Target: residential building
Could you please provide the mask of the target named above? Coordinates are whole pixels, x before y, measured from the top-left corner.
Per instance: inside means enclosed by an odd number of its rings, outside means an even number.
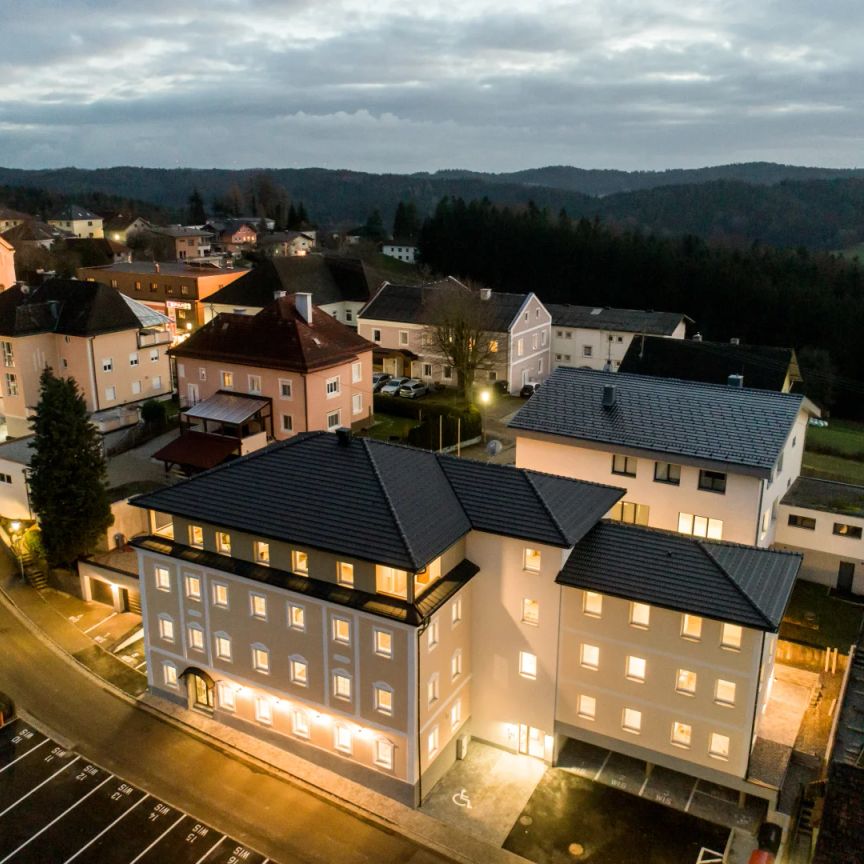
[[[116,243],[126,244],[129,238],[137,234],[143,234],[155,227],[150,222],[142,217],[131,218],[127,215],[118,214],[105,220],[103,228],[105,236]]]
[[[412,264],[416,263],[417,253],[417,246],[411,241],[406,241],[395,240],[391,243],[383,243],[381,248],[384,255],[408,263]]]
[[[476,462],[355,437],[347,429],[299,436],[131,502],[150,511],[151,534],[131,541],[138,552],[150,692],[250,733],[408,803],[418,804],[473,738],[553,764],[568,737],[591,742],[776,802],[786,763],[765,770],[766,717],[770,719],[774,639],[801,560],[794,554],[747,548],[602,521],[624,490],[501,465]]]
[[[385,279],[358,258],[314,254],[306,256],[278,256],[261,263],[218,292],[210,296],[205,307],[205,320],[210,320],[220,313],[255,314],[271,304],[276,297],[297,292],[311,293],[316,306],[339,321],[356,329],[358,313]]]
[[[552,317],[552,367],[566,366],[617,371],[634,338],[643,335],[653,335],[680,340],[685,338],[687,324],[691,319],[680,313],[674,313],[561,304],[547,304],[547,308]]]
[[[178,262],[195,260],[208,257],[211,253],[211,249],[214,237],[211,231],[201,227],[172,225],[167,227],[157,226],[151,226],[149,230],[151,234],[168,240],[170,244],[170,255]]]
[[[428,382],[457,385],[457,377],[447,358],[440,356],[433,334],[435,295],[442,290],[471,290],[452,277],[442,281],[423,285],[396,285],[385,282],[360,314],[358,326],[359,333],[379,346],[375,353],[376,367],[393,375],[408,375]],[[543,381],[550,371],[551,317],[542,302],[533,294],[499,293],[483,287],[478,295],[486,312],[484,326],[489,342],[488,358],[477,367],[476,384],[499,381],[507,381],[511,393],[517,393],[525,383]]]
[[[75,378],[88,408],[98,425],[102,417],[110,428],[118,409],[151,399],[168,397],[173,389],[166,350],[170,339],[165,318],[101,283],[53,279],[34,287],[19,285],[0,293],[0,346],[3,369],[1,410],[6,419],[8,434],[15,437],[29,434],[31,412],[39,400],[39,379],[43,369],[49,365],[57,374]],[[133,411],[131,423],[137,421],[137,412]]]
[[[104,282],[126,295],[169,317],[172,336],[175,341],[185,338],[205,321],[203,301],[241,276],[247,271],[221,268],[206,264],[196,265],[183,262],[164,262],[133,261],[101,266],[77,268],[78,279]]]
[[[832,587],[845,594],[854,593],[864,596],[864,487],[850,484],[807,477],[798,477],[780,501],[774,547],[799,552],[803,555],[802,578]]]
[[[71,204],[64,207],[47,220],[49,225],[70,232],[77,237],[88,238],[100,238],[104,236],[102,217],[78,205]]]
[[[250,223],[231,221],[215,233],[214,243],[223,251],[232,254],[238,254],[245,250],[250,250],[257,244],[258,233]],[[207,228],[212,227],[208,224]]]
[[[613,515],[626,521],[672,531],[766,547],[774,542],[780,501],[800,473],[808,418],[818,410],[802,395],[741,388],[739,378],[726,385],[559,367],[508,424],[516,433],[516,464],[590,481],[615,483],[626,488],[628,493]]]
[[[50,250],[56,242],[76,237],[73,233],[44,222],[34,219],[28,219],[3,232],[3,238],[17,249],[30,248],[41,248]]]
[[[14,246],[0,235],[0,293],[16,283],[15,260],[14,262],[15,251]]]
[[[6,207],[0,206],[0,235],[8,230],[17,226],[23,222],[33,219],[31,215]]]
[[[286,230],[286,231],[270,233],[259,238],[259,246],[272,256],[303,256],[311,253],[316,247],[315,232],[307,232]]]
[[[153,457],[182,467],[188,472],[209,467],[236,453],[241,455],[274,440],[282,440],[302,432],[361,424],[369,420],[372,409],[372,344],[312,304],[310,293],[283,296],[255,315],[221,314],[170,351],[175,361],[181,403],[188,408],[184,416],[185,432]]]
[[[771,346],[745,345],[734,339],[729,342],[710,342],[697,339],[670,338],[653,336],[637,336],[632,340],[617,372],[668,377],[719,384],[727,383],[730,375],[741,376],[743,387],[790,392],[795,384],[803,381],[794,349]]]
[[[130,249],[122,243],[106,237],[96,238],[81,238],[73,237],[62,240],[62,244],[68,250],[77,254],[81,262],[90,262],[131,263],[132,253]]]

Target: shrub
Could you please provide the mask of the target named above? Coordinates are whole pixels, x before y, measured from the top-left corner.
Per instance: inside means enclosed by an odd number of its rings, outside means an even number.
[[[141,418],[146,424],[156,426],[161,426],[165,424],[167,417],[166,405],[161,401],[150,399],[143,403],[141,407]]]

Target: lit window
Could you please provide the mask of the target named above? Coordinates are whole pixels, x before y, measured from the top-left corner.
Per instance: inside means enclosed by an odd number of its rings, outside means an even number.
[[[722,520],[705,517],[687,513],[679,513],[678,528],[679,533],[711,539],[718,540],[722,540],[723,524]]]
[[[626,677],[631,680],[644,682],[646,669],[646,659],[635,656],[628,656],[626,663]]]
[[[204,543],[203,536],[203,530],[201,526],[193,525],[189,525],[189,544],[194,547],[199,548],[203,548]]]
[[[262,541],[254,541],[253,548],[254,560],[260,564],[269,565],[270,561],[270,548],[269,543]]]
[[[584,614],[594,617],[600,617],[602,613],[603,598],[601,594],[591,591],[585,591],[583,597],[583,610]]]
[[[680,485],[681,471],[681,466],[679,465],[666,462],[655,462],[654,481],[674,485]]]
[[[627,524],[645,525],[649,524],[650,509],[649,505],[626,501],[620,501],[613,506],[608,515],[610,519],[623,522]]]
[[[393,769],[394,749],[394,745],[388,740],[378,738],[375,742],[374,758],[375,764],[382,768],[389,769]]]
[[[304,687],[308,685],[308,664],[304,658],[300,657],[291,657],[289,665],[289,671],[291,683]]]
[[[292,733],[298,737],[305,738],[310,738],[310,731],[309,718],[307,712],[300,710],[294,710],[292,713]]]
[[[187,629],[187,636],[190,650],[204,651],[204,634],[203,629],[200,625],[194,624],[190,624]]]
[[[382,684],[374,684],[374,700],[375,710],[390,717],[393,713],[393,691],[389,686]]]
[[[374,650],[377,655],[388,658],[392,657],[392,636],[391,632],[378,629],[374,629]]]
[[[337,580],[340,585],[349,587],[353,587],[354,583],[354,565],[347,562],[337,562]]]
[[[699,471],[698,489],[706,491],[711,491],[719,493],[725,493],[726,487],[726,473],[703,469]]]
[[[586,643],[582,643],[580,650],[580,664],[585,667],[596,670],[599,666],[599,647]]]
[[[229,371],[222,371],[221,373],[222,387],[225,389],[233,389],[233,373]]]
[[[231,642],[230,637],[225,634],[218,633],[215,636],[216,657],[222,660],[230,661],[232,658]]]
[[[305,551],[297,550],[292,550],[292,568],[295,573],[303,575],[308,575],[308,555]]]
[[[196,600],[201,600],[201,581],[198,576],[187,574],[185,577],[185,594],[187,599]]]
[[[414,587],[415,599],[441,578],[441,561],[440,557],[428,563],[428,565],[414,574]]]
[[[252,646],[253,669],[264,674],[269,674],[270,669],[269,654],[269,650],[264,646],[259,644]]]
[[[529,652],[519,651],[519,674],[527,678],[536,679],[537,675],[537,659],[535,654]]]
[[[727,680],[721,679],[717,679],[715,687],[715,701],[720,704],[725,705],[734,705],[736,696],[736,684]]]
[[[527,546],[524,550],[523,566],[525,570],[533,572],[539,572],[541,568],[541,551]]]
[[[427,739],[427,754],[429,758],[433,757],[437,752],[439,747],[439,729],[437,725],[429,732]]]
[[[462,601],[461,597],[457,597],[453,602],[451,608],[451,625],[455,626],[461,622],[462,618]]]
[[[304,607],[294,604],[288,604],[288,627],[301,631],[305,631],[305,611]]]
[[[626,731],[637,734],[641,731],[642,713],[638,710],[630,708],[625,708],[623,712],[622,723],[622,728]]]
[[[692,733],[692,726],[677,721],[672,723],[671,742],[675,745],[681,747],[689,748],[691,743]]]
[[[434,673],[429,679],[427,683],[427,704],[431,705],[437,701],[439,697],[439,677],[438,673]]]
[[[710,738],[709,753],[711,757],[723,760],[728,760],[729,754],[729,748],[730,740],[728,736],[717,733],[712,733]]]
[[[215,607],[228,608],[229,602],[228,585],[221,583],[213,583],[213,603]]]
[[[229,533],[225,532],[216,532],[216,541],[217,551],[222,554],[227,555],[231,555],[231,537]]]
[[[838,536],[851,538],[854,539],[862,539],[862,527],[843,523],[833,523],[833,534]]]
[[[499,347],[498,340],[489,340],[489,353],[498,353]]]
[[[536,600],[528,598],[523,598],[522,603],[522,622],[531,625],[539,625],[539,604]]]
[[[223,710],[233,712],[236,710],[236,690],[232,684],[223,681],[218,683],[217,687],[218,701],[219,707]]]
[[[257,697],[255,701],[256,707],[256,720],[261,723],[267,725],[271,725],[273,720],[273,708],[272,701],[267,697]]]
[[[173,620],[169,617],[165,616],[159,618],[159,634],[162,639],[169,642],[174,642],[174,625]]]
[[[577,713],[580,718],[594,720],[596,715],[596,698],[585,694],[579,694],[577,702]]]
[[[697,681],[697,673],[684,669],[679,669],[677,673],[676,682],[676,691],[683,694],[691,695],[695,693]]]
[[[384,565],[376,565],[376,590],[380,593],[407,599],[407,571]]]
[[[455,679],[462,674],[462,653],[461,649],[457,649],[453,654],[451,658],[451,679]]]
[[[701,639],[702,621],[701,617],[685,613],[682,617],[682,625],[681,634],[684,638],[696,641]]]
[[[167,591],[171,590],[170,572],[167,568],[156,566],[154,570],[155,580],[155,585],[158,590]]]
[[[650,619],[650,605],[637,602],[630,602],[629,620],[630,626],[646,629],[649,627]]]
[[[177,671],[176,667],[173,663],[163,662],[162,666],[163,670],[163,680],[166,685],[173,687],[177,687]]]
[[[332,622],[332,637],[333,641],[347,645],[350,645],[351,639],[351,626],[349,620],[339,617],[333,617]]]
[[[439,641],[439,629],[438,620],[437,618],[430,621],[427,631],[427,646],[429,651],[433,650],[437,645]]]
[[[741,626],[724,622],[721,629],[721,646],[726,649],[737,650],[741,647],[743,631]]]
[[[262,620],[267,620],[267,601],[265,596],[254,592],[250,592],[250,611],[252,616]]]
[[[637,461],[636,457],[628,456],[620,454],[614,454],[612,464],[612,473],[619,475],[631,477],[636,477],[637,471]]]
[[[348,673],[341,671],[337,671],[333,673],[332,679],[333,695],[337,698],[343,700],[351,700],[351,678]]]

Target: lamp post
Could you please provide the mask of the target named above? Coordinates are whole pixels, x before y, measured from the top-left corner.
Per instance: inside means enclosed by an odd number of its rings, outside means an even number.
[[[486,443],[486,409],[491,400],[491,393],[487,388],[479,392],[479,398],[481,409],[481,440],[484,446]]]

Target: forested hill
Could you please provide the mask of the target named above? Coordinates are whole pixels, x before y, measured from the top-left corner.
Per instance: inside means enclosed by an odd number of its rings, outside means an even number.
[[[446,196],[468,200],[487,198],[491,203],[513,207],[526,206],[530,202],[555,214],[564,208],[571,217],[597,218],[614,225],[670,237],[695,233],[711,242],[744,248],[756,244],[828,250],[842,249],[864,242],[864,171],[844,171],[755,163],[702,169],[659,172],[588,171],[569,167],[552,167],[499,175],[452,171],[414,175],[378,174],[320,169],[227,170],[223,169],[157,169],[126,167],[92,170],[70,168],[38,171],[0,169],[0,185],[37,188],[68,197],[98,194],[141,200],[181,214],[192,191],[197,187],[209,210],[217,199],[243,201],[243,211],[265,216],[253,191],[263,180],[283,198],[304,202],[311,218],[323,227],[362,224],[376,208],[389,226],[398,203],[413,201],[421,217],[432,213],[439,200]]]

